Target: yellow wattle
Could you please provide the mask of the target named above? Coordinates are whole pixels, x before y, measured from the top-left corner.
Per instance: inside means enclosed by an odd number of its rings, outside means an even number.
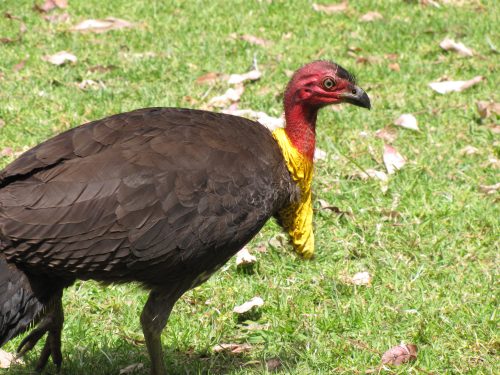
[[[279,215],[284,227],[288,232],[292,240],[293,246],[298,253],[305,258],[311,258],[314,253],[313,213],[311,188],[313,175],[313,162],[303,155],[293,146],[284,129],[279,128],[273,131],[273,136],[280,148],[286,163],[288,169],[293,179],[297,184],[301,193],[299,201],[291,204],[280,211]]]

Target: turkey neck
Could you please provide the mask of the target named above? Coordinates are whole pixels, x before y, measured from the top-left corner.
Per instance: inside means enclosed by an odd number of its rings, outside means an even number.
[[[285,114],[286,124],[285,131],[291,142],[298,151],[312,161],[314,156],[316,134],[315,133],[315,129],[318,109],[314,108],[306,107],[298,103],[296,103],[285,109]]]

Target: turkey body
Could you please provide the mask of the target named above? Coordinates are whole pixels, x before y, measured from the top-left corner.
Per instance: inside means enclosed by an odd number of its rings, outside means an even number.
[[[260,124],[239,117],[202,111],[167,108],[150,108],[117,115],[89,123],[59,135],[29,151],[5,169],[0,176],[0,234],[3,245],[2,253],[7,260],[30,272],[68,280],[77,279],[92,279],[108,282],[138,281],[150,287],[161,286],[180,281],[188,287],[208,276],[224,263],[257,233],[268,219],[293,196],[294,187],[279,149],[270,132]]]

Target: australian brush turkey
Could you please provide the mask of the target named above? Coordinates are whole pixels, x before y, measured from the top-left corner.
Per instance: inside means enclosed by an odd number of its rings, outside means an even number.
[[[0,172],[0,346],[36,323],[35,327],[22,341],[18,349],[21,356],[48,333],[37,367],[42,370],[51,356],[58,369],[61,365],[61,334],[64,317],[61,301],[63,290],[77,279],[92,279],[104,282],[139,282],[151,292],[140,318],[150,358],[152,374],[165,374],[160,337],[175,302],[186,291],[202,283],[257,234],[267,220],[274,216],[288,233],[296,250],[306,258],[311,257],[314,249],[312,226],[311,186],[317,112],[323,106],[345,102],[370,109],[369,98],[345,69],[332,62],[316,61],[302,67],[293,75],[284,95],[286,127],[272,132],[257,122],[234,116],[197,110],[170,108],[149,108],[116,115],[82,125],[56,136],[26,152]]]

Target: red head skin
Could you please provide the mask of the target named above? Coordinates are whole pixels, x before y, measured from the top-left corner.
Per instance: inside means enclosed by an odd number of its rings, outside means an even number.
[[[315,129],[318,110],[327,105],[339,103],[343,101],[340,95],[353,89],[354,85],[353,80],[348,78],[344,69],[340,68],[335,64],[327,61],[316,61],[302,67],[296,71],[287,87],[284,97],[284,102],[286,126],[285,130],[290,140],[297,150],[312,161],[315,149]],[[340,70],[344,71],[343,75]]]

